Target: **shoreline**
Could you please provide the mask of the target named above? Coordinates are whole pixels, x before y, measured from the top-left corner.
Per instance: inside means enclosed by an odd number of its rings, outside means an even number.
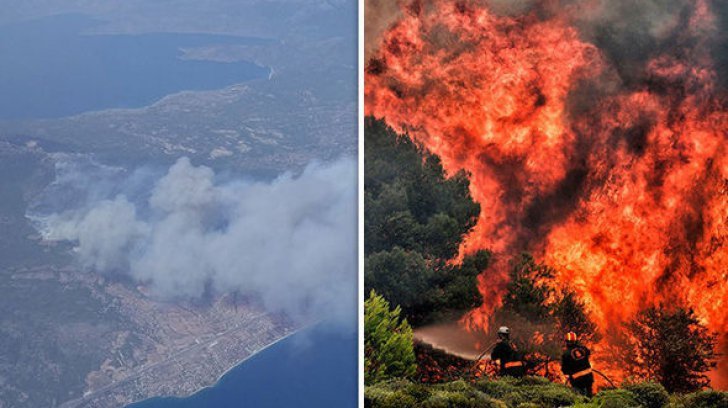
[[[218,376],[216,380],[209,385],[207,385],[189,394],[181,396],[170,395],[164,396],[155,396],[138,401],[126,404],[121,408],[135,408],[136,405],[141,404],[148,401],[160,399],[182,399],[191,398],[209,388],[215,387],[223,378],[227,374],[245,362],[264,351],[277,344],[304,330],[315,326],[315,324],[310,324],[301,327],[279,338],[247,356],[234,364]]]

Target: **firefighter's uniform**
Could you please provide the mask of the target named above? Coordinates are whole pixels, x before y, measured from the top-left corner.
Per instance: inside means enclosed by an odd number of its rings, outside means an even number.
[[[575,342],[567,345],[567,349],[562,356],[562,371],[567,377],[572,387],[584,395],[591,397],[594,378],[589,360],[590,352],[588,348]]]
[[[500,376],[509,376],[519,378],[525,376],[525,368],[524,364],[519,357],[518,353],[508,340],[502,339],[496,345],[491,353],[491,360],[500,360]]]

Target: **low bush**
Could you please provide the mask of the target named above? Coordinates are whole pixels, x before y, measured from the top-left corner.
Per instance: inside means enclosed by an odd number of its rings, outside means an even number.
[[[627,384],[624,389],[633,393],[637,402],[645,408],[663,408],[668,404],[670,397],[669,393],[666,390],[661,384],[653,382],[643,382],[641,383]]]
[[[418,401],[404,390],[394,390],[390,389],[385,385],[381,386],[378,384],[376,385],[366,387],[364,394],[365,407],[380,408],[407,408],[414,407]]]
[[[594,398],[594,402],[601,408],[641,408],[639,403],[637,401],[635,394],[624,389],[612,389],[599,392]]]
[[[545,408],[553,407],[570,406],[585,401],[585,398],[564,385],[553,383],[542,377],[526,377],[522,379],[505,378],[496,380],[480,380],[474,384],[475,388],[487,395],[494,398],[501,400],[506,403],[508,407],[518,407],[525,404],[529,404]]]
[[[509,394],[518,390],[517,386],[507,381],[503,380],[496,380],[498,381],[483,379],[485,380],[480,380],[475,383],[475,388],[484,393],[492,397],[500,399],[504,397]]]
[[[723,392],[710,390],[708,391],[701,391],[686,395],[684,399],[684,408],[728,408],[728,392]]]
[[[375,386],[382,387],[392,391],[401,391],[413,397],[418,401],[422,401],[426,399],[430,396],[432,387],[426,384],[418,383],[403,379],[399,379],[380,383]]]
[[[475,390],[468,392],[438,391],[431,395],[422,405],[423,408],[509,408],[506,404],[501,401],[493,399]]]
[[[516,408],[542,408],[542,406],[538,404],[530,402],[525,402],[517,405]]]
[[[579,395],[569,388],[565,386],[556,384],[548,384],[550,385],[540,386],[535,388],[534,398],[532,401],[540,404],[546,407],[558,407],[571,406],[578,402],[582,402],[586,400],[583,396]]]
[[[521,386],[534,386],[538,385],[549,386],[554,384],[550,380],[544,377],[538,376],[526,376],[520,379],[515,379],[509,377],[505,380],[514,385]]]
[[[462,380],[458,380],[456,381],[434,385],[433,387],[444,391],[459,392],[470,392],[474,391],[473,386],[466,382]]]
[[[558,408],[562,407],[581,408],[728,408],[728,392],[703,391],[685,395],[669,395],[661,385],[649,382],[630,384],[621,389],[603,390],[590,400],[564,385],[552,383],[534,376],[521,379],[505,378],[494,380],[481,379],[473,384],[462,380],[438,384],[421,384],[406,380],[392,380],[365,387],[365,407],[370,408],[540,408]]]
[[[532,402],[532,397],[527,390],[518,390],[507,393],[499,399],[504,401],[509,407],[514,407],[528,402]]]

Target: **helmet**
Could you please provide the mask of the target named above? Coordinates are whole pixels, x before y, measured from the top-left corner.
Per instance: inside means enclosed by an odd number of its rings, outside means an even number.
[[[510,334],[510,330],[509,328],[505,326],[501,326],[498,330],[498,335],[504,335],[506,336]]]
[[[575,343],[578,339],[577,335],[573,332],[568,332],[565,337],[566,342],[569,343]]]

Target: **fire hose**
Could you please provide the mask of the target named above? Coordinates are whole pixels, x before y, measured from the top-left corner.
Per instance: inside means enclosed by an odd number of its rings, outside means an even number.
[[[617,388],[610,378],[600,371],[592,368],[592,372],[596,373],[598,374],[608,382],[613,388]]]
[[[494,343],[486,348],[484,350],[475,360],[475,362],[470,368],[469,372],[471,375],[473,371],[478,365],[487,352],[496,344]],[[604,373],[596,369],[592,368],[592,372],[597,374],[603,378],[609,383],[612,388],[617,388],[613,381]]]
[[[496,343],[492,343],[492,344],[485,348],[483,352],[475,359],[475,363],[471,366],[470,370],[470,374],[477,367],[481,360],[488,352],[491,348],[495,346]]]

